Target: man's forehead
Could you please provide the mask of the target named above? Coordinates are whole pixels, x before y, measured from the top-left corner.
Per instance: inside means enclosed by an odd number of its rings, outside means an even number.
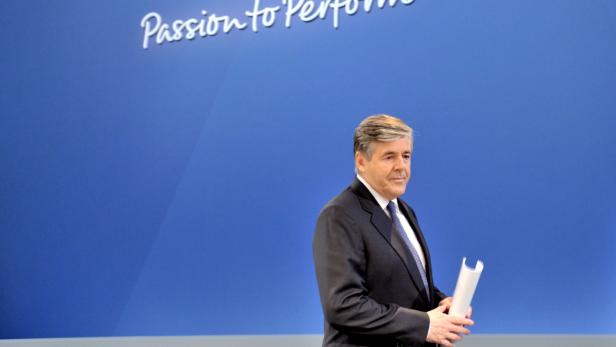
[[[389,152],[412,152],[413,145],[408,137],[404,137],[397,140],[391,141],[375,141],[370,144],[373,145],[373,150]]]

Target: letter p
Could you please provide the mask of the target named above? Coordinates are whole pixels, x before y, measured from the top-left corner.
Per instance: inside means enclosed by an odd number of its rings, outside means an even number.
[[[160,28],[161,22],[161,17],[158,13],[154,12],[150,12],[144,16],[141,22],[141,27],[144,28],[143,44],[143,48],[146,49],[148,48],[149,38],[154,36]],[[152,18],[154,21],[154,26],[152,26]]]

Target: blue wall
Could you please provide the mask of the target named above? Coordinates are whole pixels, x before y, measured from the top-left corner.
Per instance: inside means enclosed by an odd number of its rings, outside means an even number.
[[[367,115],[383,112],[405,118],[416,130],[413,177],[404,198],[414,206],[431,248],[437,283],[443,291],[452,292],[462,256],[483,260],[487,264],[474,300],[476,333],[616,333],[615,267],[616,223],[616,3],[608,0],[578,1],[453,1],[421,0],[348,16],[341,13],[339,29],[332,28],[332,16],[285,28],[282,12],[272,28],[233,30],[227,34],[158,45],[153,40],[144,51],[141,18],[155,10],[167,21],[201,17],[201,10],[241,17],[254,1],[185,0],[171,1],[1,1],[0,10],[1,55],[0,108],[0,338],[128,335],[321,333],[322,320],[311,256],[312,232],[320,207],[352,181],[352,130]],[[262,7],[280,5],[280,1],[262,1]]]

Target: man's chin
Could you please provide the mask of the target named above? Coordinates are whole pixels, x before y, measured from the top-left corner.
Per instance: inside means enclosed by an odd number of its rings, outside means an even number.
[[[399,186],[394,187],[391,191],[391,193],[397,197],[398,197],[404,194],[406,190],[406,184],[404,184],[403,187],[399,187]]]

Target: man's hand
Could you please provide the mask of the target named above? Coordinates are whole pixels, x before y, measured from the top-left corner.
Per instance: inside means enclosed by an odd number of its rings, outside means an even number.
[[[449,308],[450,308],[453,301],[453,297],[450,296],[445,298],[439,302],[438,306],[444,306],[445,308],[445,312],[448,312]]]
[[[471,333],[465,326],[471,326],[475,323],[470,319],[446,315],[444,312],[448,309],[446,305],[441,305],[434,309],[427,312],[430,320],[430,326],[427,338],[428,342],[439,344],[443,346],[450,347],[454,346],[454,342],[462,339],[461,334],[468,335]]]
[[[443,306],[445,307],[445,311],[443,311],[448,313],[453,301],[453,297],[446,297],[446,298],[442,300],[439,302],[439,306]],[[465,318],[471,318],[472,314],[472,307],[469,307],[465,316]]]

